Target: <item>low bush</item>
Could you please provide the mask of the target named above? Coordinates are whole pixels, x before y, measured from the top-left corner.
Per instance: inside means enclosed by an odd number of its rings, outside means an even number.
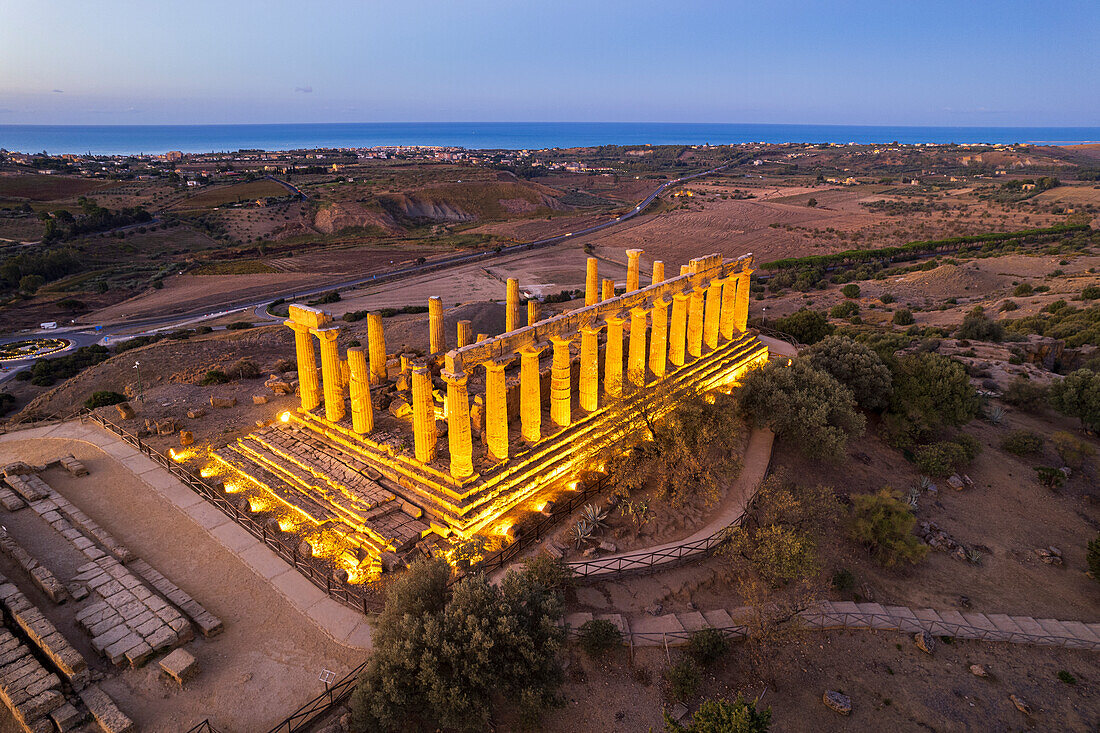
[[[853,511],[851,530],[851,537],[868,548],[877,562],[887,567],[903,564],[916,564],[924,558],[929,548],[913,534],[916,519],[908,505],[900,499],[887,487],[874,494],[856,495],[852,497]]]
[[[622,634],[616,625],[607,619],[594,619],[586,622],[580,627],[578,638],[581,646],[587,654],[594,657],[599,656],[618,646],[622,643]]]
[[[894,312],[892,320],[893,324],[902,326],[914,324],[915,320],[910,309],[900,309]]]
[[[1043,385],[1021,377],[1016,377],[1008,386],[1001,397],[1007,403],[1024,410],[1033,413],[1041,411],[1048,405],[1049,395],[1049,389]]]
[[[1071,433],[1064,431],[1057,431],[1051,437],[1053,446],[1065,465],[1075,469],[1080,469],[1086,460],[1096,452],[1089,444],[1078,439]]]
[[[845,301],[838,304],[830,310],[830,316],[834,318],[847,318],[857,314],[859,311],[859,307],[854,301]]]
[[[1025,297],[1030,295],[1034,292],[1034,288],[1029,283],[1022,283],[1017,285],[1012,294],[1017,297]]]
[[[733,702],[723,699],[706,699],[693,714],[687,727],[673,720],[666,710],[664,714],[667,733],[766,733],[770,730],[771,710],[767,708],[758,711],[754,702],[747,701],[740,695]]]
[[[1066,476],[1064,472],[1057,468],[1044,466],[1036,466],[1035,469],[1039,483],[1048,488],[1053,490],[1064,486]]]
[[[100,407],[118,404],[126,401],[126,396],[113,391],[101,390],[92,393],[84,402],[84,407],[88,409],[95,409]]]
[[[666,669],[665,676],[669,684],[669,690],[672,698],[679,701],[685,701],[694,696],[700,684],[701,678],[698,666],[691,658],[683,658],[675,664]]]
[[[253,328],[255,326],[251,322],[243,321],[236,321],[226,325],[226,330],[245,330]]]
[[[880,302],[887,305],[892,303],[896,300],[894,296],[889,293],[884,293],[879,298]]]
[[[1094,581],[1100,582],[1100,533],[1096,538],[1088,542],[1086,555],[1087,565]]]
[[[1042,437],[1031,431],[1025,430],[1016,430],[1005,437],[1000,443],[1000,447],[1004,450],[1019,456],[1031,455],[1039,453],[1042,449],[1043,442]]]
[[[937,478],[945,478],[958,470],[968,462],[966,448],[952,441],[941,441],[920,447],[916,450],[915,463],[918,469],[922,474]]]
[[[230,380],[229,376],[224,372],[220,370],[215,369],[207,371],[200,383],[203,386],[222,384],[228,383]]]
[[[244,379],[254,379],[260,377],[262,373],[258,366],[253,360],[246,358],[241,358],[227,369],[227,374],[235,378]]]
[[[828,322],[823,313],[805,308],[803,308],[790,315],[780,318],[775,323],[775,328],[780,331],[793,337],[802,344],[814,344],[832,333],[833,327]]]
[[[725,656],[729,649],[729,641],[725,634],[716,629],[709,628],[694,632],[690,637],[687,652],[696,663],[702,666],[710,666]]]
[[[852,283],[847,283],[841,290],[844,297],[852,299],[859,297],[861,292],[859,285]]]

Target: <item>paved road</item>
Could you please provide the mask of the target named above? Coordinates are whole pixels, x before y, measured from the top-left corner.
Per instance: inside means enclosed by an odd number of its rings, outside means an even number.
[[[214,312],[201,307],[183,313],[140,319],[129,319],[101,326],[97,332],[94,327],[82,326],[61,327],[52,331],[25,332],[0,338],[0,344],[37,336],[62,337],[73,341],[73,348],[94,344],[113,337],[138,335],[179,328],[202,321],[236,312],[251,311],[254,320],[279,320],[267,314],[267,307],[277,298],[300,299],[370,283],[388,282],[456,266],[563,243],[575,238],[602,231],[621,224],[638,216],[663,193],[669,188],[703,176],[714,174],[731,166],[732,162],[726,164],[664,182],[628,212],[602,223],[560,235],[502,247],[499,251],[467,253],[396,269],[385,273],[362,277],[302,290],[276,292],[263,299],[232,304]],[[5,364],[7,371],[0,373],[0,383],[9,378],[17,371],[31,364],[33,360]],[[305,194],[291,184],[273,177],[268,177],[293,191],[305,198]]]

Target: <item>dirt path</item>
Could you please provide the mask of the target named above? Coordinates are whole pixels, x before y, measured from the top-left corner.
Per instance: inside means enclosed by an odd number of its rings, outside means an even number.
[[[75,439],[27,438],[23,433],[0,436],[0,463],[19,459],[40,464],[71,452],[89,468],[90,475],[79,479],[52,469],[48,476],[52,486],[136,553],[225,621],[225,633],[208,640],[199,638],[185,647],[198,659],[202,672],[183,691],[160,678],[155,661],[140,670],[127,670],[103,682],[103,686],[143,731],[180,731],[208,718],[221,730],[228,732],[266,730],[324,689],[317,676],[324,667],[343,675],[362,660],[364,652],[340,645],[307,618],[250,567],[185,513],[135,476],[122,462],[92,443]]]

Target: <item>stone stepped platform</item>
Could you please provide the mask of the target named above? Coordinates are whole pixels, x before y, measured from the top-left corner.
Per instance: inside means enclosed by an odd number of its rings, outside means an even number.
[[[56,604],[60,604],[68,600],[68,596],[63,585],[48,568],[44,567],[2,527],[0,527],[0,551],[12,559],[26,571],[36,585]]]
[[[18,588],[0,576],[0,602],[29,639],[42,651],[77,690],[81,689],[88,683],[89,673],[87,663],[82,654],[77,650]]]
[[[44,668],[37,660],[29,647],[7,629],[0,626],[0,696],[22,729],[34,733],[57,730],[49,715],[67,703],[61,692],[61,681],[57,675]]]
[[[196,601],[192,597],[170,581],[145,561],[140,559],[130,563],[129,568],[140,576],[180,610],[197,626],[205,637],[215,636],[224,630],[224,626],[221,620]]]

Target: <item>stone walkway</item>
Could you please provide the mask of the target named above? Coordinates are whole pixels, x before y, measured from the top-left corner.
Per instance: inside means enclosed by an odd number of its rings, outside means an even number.
[[[587,578],[602,579],[626,571],[646,569],[660,569],[706,553],[710,546],[706,540],[739,520],[767,472],[770,462],[774,435],[769,429],[754,429],[750,435],[744,456],[742,470],[708,523],[688,537],[657,545],[609,555],[586,561],[575,561],[566,564],[577,574]]]
[[[315,625],[338,643],[348,647],[367,650],[371,649],[371,627],[364,616],[332,599],[289,565],[271,550],[215,507],[206,502],[162,467],[113,434],[92,422],[71,421],[63,423],[7,433],[0,436],[0,442],[44,438],[78,440],[93,444],[112,457],[153,490],[189,517],[230,552],[235,555]]]
[[[1096,623],[947,610],[921,609],[866,603],[826,601],[801,616],[810,629],[873,629],[914,633],[924,630],[935,636],[1055,646],[1100,651],[1100,623]],[[610,620],[623,632],[634,646],[675,645],[685,643],[693,632],[708,628],[721,629],[737,639],[746,636],[745,626],[740,622],[752,613],[750,608],[739,608],[684,612],[659,616],[645,615],[628,618],[620,614],[573,613],[565,617],[565,624],[574,630],[593,618]]]

